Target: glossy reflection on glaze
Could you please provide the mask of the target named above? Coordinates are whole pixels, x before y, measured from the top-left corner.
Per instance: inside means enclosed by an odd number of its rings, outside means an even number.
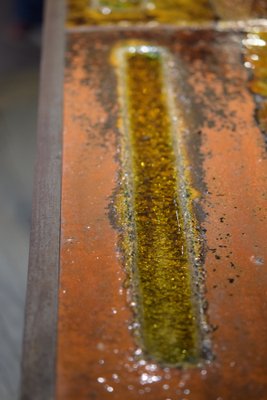
[[[264,134],[267,135],[267,67],[266,69],[267,61],[267,32],[252,32],[247,34],[247,37],[243,41],[245,51],[244,58],[244,64],[247,69],[251,72],[251,76],[249,82],[249,88],[254,95],[257,107],[256,113],[256,117],[260,127]]]
[[[121,123],[122,139],[121,163],[122,167],[121,190],[117,200],[117,211],[121,235],[121,245],[127,270],[131,275],[134,294],[137,305],[136,309],[140,343],[145,353],[162,364],[175,365],[196,361],[200,355],[198,319],[193,293],[191,276],[192,268],[190,254],[194,247],[191,242],[192,230],[187,224],[187,218],[194,220],[189,207],[185,210],[188,201],[189,191],[184,186],[185,176],[181,177],[179,154],[176,148],[174,129],[172,121],[173,113],[168,100],[170,94],[164,72],[164,67],[168,62],[168,55],[161,48],[144,45],[124,47],[117,51],[115,60],[119,79],[119,94],[121,105],[122,119]]]

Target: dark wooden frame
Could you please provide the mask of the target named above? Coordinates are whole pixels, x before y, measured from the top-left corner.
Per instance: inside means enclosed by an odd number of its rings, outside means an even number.
[[[64,0],[47,0],[45,10],[45,25],[43,37],[43,44],[41,70],[37,144],[32,221],[30,244],[28,282],[22,368],[21,391],[21,399],[47,400],[54,399],[55,381],[58,295],[60,237],[60,214],[61,180],[62,117],[63,111],[64,39],[65,7]]]

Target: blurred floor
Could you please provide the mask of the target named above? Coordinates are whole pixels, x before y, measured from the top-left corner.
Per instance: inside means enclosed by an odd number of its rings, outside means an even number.
[[[7,30],[7,21],[9,21],[10,7],[0,1],[1,12],[0,25],[0,161],[0,400],[17,400],[20,374],[20,368],[27,272],[32,186],[36,125],[36,116],[38,89],[39,47],[28,38],[21,40],[12,39]]]

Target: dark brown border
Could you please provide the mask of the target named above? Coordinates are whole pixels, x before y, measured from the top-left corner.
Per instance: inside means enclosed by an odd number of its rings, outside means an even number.
[[[62,130],[63,88],[64,60],[64,34],[65,12],[64,0],[47,0],[46,5],[41,70],[37,146],[37,157],[35,173],[31,237],[30,245],[28,281],[22,367],[21,400],[54,400],[57,324],[58,292],[60,236],[61,164]]]

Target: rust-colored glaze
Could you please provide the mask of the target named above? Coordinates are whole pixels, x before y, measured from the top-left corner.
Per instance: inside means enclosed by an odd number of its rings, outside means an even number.
[[[253,98],[247,87],[247,70],[242,66],[241,49],[241,35],[234,33],[217,33],[210,31],[181,31],[153,29],[149,31],[118,31],[70,33],[68,37],[68,58],[66,67],[63,166],[61,253],[58,329],[57,383],[56,400],[125,400],[136,400],[143,397],[149,400],[177,399],[200,400],[267,400],[267,334],[266,211],[267,163],[262,134],[254,118],[255,106]],[[108,207],[115,189],[118,170],[118,136],[117,125],[119,108],[116,89],[116,76],[109,60],[112,49],[123,39],[141,39],[167,48],[175,59],[174,76],[177,107],[183,112],[190,132],[185,138],[191,160],[194,186],[202,194],[195,201],[205,243],[206,297],[208,304],[207,316],[213,331],[209,333],[215,358],[210,362],[193,368],[163,370],[158,366],[147,364],[134,355],[136,344],[129,328],[132,315],[126,300],[127,291],[121,287],[125,278],[117,249],[118,236],[110,221]],[[156,377],[153,383],[147,384],[147,377]]]
[[[95,393],[101,393],[97,377],[116,372],[111,370],[114,357],[120,357],[121,352],[130,352],[131,342],[129,338],[127,322],[131,314],[125,306],[125,294],[120,292],[122,281],[122,273],[116,252],[116,232],[112,229],[108,217],[108,207],[115,184],[117,166],[114,158],[115,138],[114,133],[108,125],[109,116],[97,98],[97,92],[99,63],[88,64],[93,80],[89,88],[85,81],[89,74],[83,70],[84,57],[87,53],[86,45],[82,51],[79,42],[76,46],[78,53],[71,61],[76,67],[70,80],[66,79],[65,90],[65,123],[63,158],[62,219],[61,268],[60,290],[58,376],[58,398],[67,399],[77,399],[94,398]],[[101,137],[100,130],[106,135]],[[118,315],[114,314],[116,309]]]
[[[220,19],[225,20],[246,20],[250,18],[262,18],[266,16],[267,10],[267,5],[265,0],[235,0],[234,2],[230,0],[210,0],[215,12]]]
[[[258,17],[262,18],[266,17],[267,13],[267,2],[264,0],[254,0],[253,6],[254,8],[254,15]]]

